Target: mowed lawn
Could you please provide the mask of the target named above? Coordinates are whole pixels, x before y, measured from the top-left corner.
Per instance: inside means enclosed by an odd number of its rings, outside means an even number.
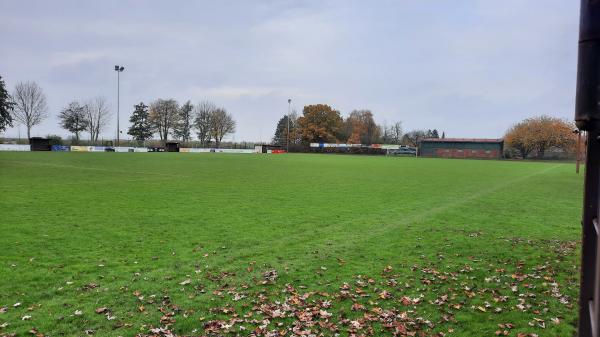
[[[494,336],[571,336],[576,328],[579,268],[582,177],[575,174],[574,164],[554,163],[297,154],[270,155],[167,153],[7,153],[0,153],[0,335],[103,336],[168,335],[167,330],[179,335],[253,335],[280,336],[305,335]]]

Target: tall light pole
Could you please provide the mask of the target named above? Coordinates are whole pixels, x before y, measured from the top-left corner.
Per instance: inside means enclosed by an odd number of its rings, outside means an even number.
[[[291,99],[288,99],[288,108],[287,123],[287,127],[286,146],[286,152],[289,153],[289,141],[290,123],[291,105]]]
[[[119,120],[120,118],[119,114],[120,106],[120,72],[124,72],[124,67],[122,66],[116,65],[115,64],[114,69],[117,73],[118,80],[117,101],[117,137],[116,146],[119,146],[120,132]]]

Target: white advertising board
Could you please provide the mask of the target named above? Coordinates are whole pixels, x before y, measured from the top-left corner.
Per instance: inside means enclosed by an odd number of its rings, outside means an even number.
[[[19,151],[21,152],[26,151],[30,151],[30,145],[26,144],[25,145],[21,144],[0,144],[0,151]]]

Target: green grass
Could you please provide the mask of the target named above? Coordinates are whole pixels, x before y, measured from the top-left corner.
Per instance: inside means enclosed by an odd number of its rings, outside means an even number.
[[[431,335],[442,332],[449,336],[494,336],[497,329],[515,337],[519,333],[534,333],[540,336],[571,336],[576,327],[582,178],[574,173],[574,164],[323,155],[247,155],[148,153],[0,153],[0,312],[0,334],[27,335],[31,329],[53,337],[63,335],[130,336],[160,327],[186,335],[247,335],[261,325],[291,337],[293,327],[329,336],[337,329],[341,335],[356,334],[392,335],[393,330],[384,318],[399,328]],[[266,283],[263,273],[275,269],[279,278]],[[272,317],[264,322],[279,307],[287,317]],[[365,310],[351,311],[353,303],[363,304]],[[234,325],[228,331],[220,324],[226,321]],[[513,328],[500,328],[498,324],[512,323]],[[94,313],[100,307],[107,307],[105,314]]]

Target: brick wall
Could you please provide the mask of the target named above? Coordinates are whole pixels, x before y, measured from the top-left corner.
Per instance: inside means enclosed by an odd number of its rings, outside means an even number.
[[[473,149],[452,149],[436,148],[435,151],[436,157],[451,158],[471,158],[492,159],[496,159],[500,157],[499,151],[495,150]]]

